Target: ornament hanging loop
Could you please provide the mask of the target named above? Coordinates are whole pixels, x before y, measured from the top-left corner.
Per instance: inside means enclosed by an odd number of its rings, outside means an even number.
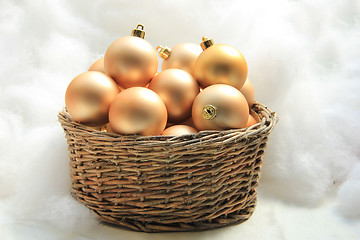
[[[208,48],[213,45],[214,45],[214,43],[212,39],[211,38],[203,37],[202,38],[202,42],[200,44],[201,48],[204,50]]]
[[[159,54],[160,57],[165,60],[168,58],[169,58],[170,55],[172,51],[171,48],[170,48],[166,46],[161,46],[161,45],[157,47],[156,50]]]
[[[144,26],[143,24],[138,24],[136,28],[132,30],[132,34],[130,35],[134,36],[139,37],[143,39],[144,39],[145,35]]]

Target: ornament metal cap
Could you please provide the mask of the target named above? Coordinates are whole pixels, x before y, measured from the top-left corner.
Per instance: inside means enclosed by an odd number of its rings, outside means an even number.
[[[202,38],[202,42],[200,44],[201,48],[204,50],[208,48],[213,45],[214,45],[214,43],[212,39],[211,38],[203,37]]]
[[[216,116],[216,109],[217,111],[216,107],[215,107],[211,105],[206,105],[203,107],[202,114],[203,118],[207,119],[208,120],[214,119]]]
[[[145,35],[144,26],[143,24],[138,24],[136,28],[132,30],[132,34],[130,35],[134,36],[139,37],[143,39],[144,39]]]
[[[160,57],[165,60],[169,57],[172,51],[171,48],[170,48],[166,46],[161,46],[161,45],[156,48],[156,49],[159,54]]]

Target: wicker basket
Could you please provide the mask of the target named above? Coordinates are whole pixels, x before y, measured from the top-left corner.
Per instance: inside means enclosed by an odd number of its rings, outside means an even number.
[[[204,131],[194,134],[177,137],[165,136],[153,136],[123,135],[98,131],[73,121],[65,109],[57,115],[65,132],[70,151],[69,156],[71,162],[72,190],[73,196],[96,214],[103,221],[137,231],[152,232],[177,231],[196,231],[217,228],[245,221],[250,217],[256,204],[256,191],[266,143],[269,135],[277,120],[276,114],[260,103],[254,103],[253,110],[260,116],[261,122],[249,128],[243,129],[220,131]]]

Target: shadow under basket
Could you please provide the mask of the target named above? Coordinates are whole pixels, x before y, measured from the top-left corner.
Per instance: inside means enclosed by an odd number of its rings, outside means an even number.
[[[68,143],[72,182],[72,193],[75,198],[98,215],[102,221],[137,231],[150,232],[197,231],[218,228],[245,221],[252,215],[256,204],[256,191],[265,148],[268,137],[277,121],[276,114],[260,103],[254,103],[252,108],[260,118],[261,122],[249,128],[218,131],[202,131],[198,133],[176,137],[166,136],[153,136],[123,135],[105,132],[94,129],[73,121],[66,109],[59,113],[58,118],[66,134],[66,138]]]

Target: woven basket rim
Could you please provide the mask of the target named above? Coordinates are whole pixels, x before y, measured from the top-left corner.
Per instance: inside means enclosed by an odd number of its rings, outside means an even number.
[[[110,140],[114,140],[115,141],[119,139],[133,141],[162,141],[169,142],[173,141],[177,142],[181,139],[189,139],[187,138],[197,139],[206,137],[210,135],[229,136],[233,135],[237,137],[242,136],[246,138],[256,134],[263,131],[271,131],[274,126],[278,121],[279,119],[276,112],[271,111],[268,107],[258,102],[254,101],[252,108],[256,114],[260,114],[263,116],[259,116],[262,121],[250,127],[246,128],[237,129],[221,130],[203,130],[196,133],[187,134],[179,136],[164,136],[160,135],[148,136],[143,136],[136,134],[130,134],[126,135],[117,133],[112,133],[98,130],[100,129],[90,127],[78,122],[74,121],[70,115],[65,107],[59,112],[58,117],[59,122],[63,125],[70,124],[77,129],[91,135],[100,136],[104,137]]]

